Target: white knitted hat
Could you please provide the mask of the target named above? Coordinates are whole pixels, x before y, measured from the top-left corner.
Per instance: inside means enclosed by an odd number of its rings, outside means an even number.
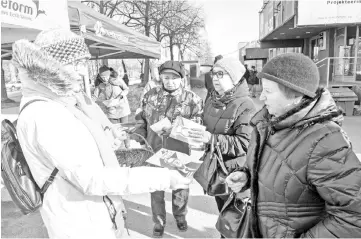
[[[87,46],[84,41],[84,38],[70,31],[71,30],[57,28],[43,31],[39,33],[34,43],[40,47],[41,51],[45,52],[54,58],[59,62],[63,64],[67,64],[75,61],[79,59],[90,58],[91,56]]]
[[[230,76],[234,84],[236,84],[240,81],[244,74],[245,74],[246,70],[242,63],[239,60],[231,58],[222,58],[215,63],[213,67],[220,67],[224,69]]]

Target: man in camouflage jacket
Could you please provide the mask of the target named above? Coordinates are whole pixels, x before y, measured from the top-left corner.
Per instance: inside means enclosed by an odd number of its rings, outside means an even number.
[[[152,130],[150,126],[158,122],[166,117],[172,122],[179,116],[192,120],[198,123],[202,123],[201,116],[202,116],[203,104],[202,99],[194,93],[185,89],[181,82],[185,76],[185,72],[182,63],[174,61],[168,61],[161,65],[159,71],[162,82],[161,86],[153,88],[145,94],[141,104],[141,111],[136,115],[136,119],[143,122],[135,133],[142,135],[152,147],[155,152],[161,149],[163,144],[162,137]],[[164,196],[164,191],[151,192],[151,203],[154,223],[153,236],[161,238],[164,232],[164,227],[166,223],[166,216]],[[187,231],[187,225],[185,217],[187,210],[187,206],[189,189],[181,189],[172,192],[172,207],[173,213],[180,231]]]

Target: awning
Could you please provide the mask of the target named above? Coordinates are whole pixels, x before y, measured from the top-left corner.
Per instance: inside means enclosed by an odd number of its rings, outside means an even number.
[[[244,60],[261,60],[268,59],[269,53],[268,49],[254,48],[246,48],[246,54]]]
[[[82,35],[85,39],[93,58],[106,59],[133,58],[160,58],[161,52],[161,47],[160,43],[142,34],[137,32],[122,24],[103,15],[89,7],[79,2],[69,1],[68,4],[68,9],[70,25],[71,30]]]
[[[3,0],[1,4],[1,58],[4,59],[11,57],[11,44],[17,40],[22,39],[34,40],[37,34],[42,30],[58,27],[69,28],[69,22],[67,6],[67,0],[47,1],[17,0]]]

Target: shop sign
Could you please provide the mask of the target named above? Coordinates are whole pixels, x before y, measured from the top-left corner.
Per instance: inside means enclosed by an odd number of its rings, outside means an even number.
[[[122,41],[123,42],[129,42],[129,38],[121,34],[105,29],[100,21],[97,21],[95,25],[94,24],[94,29],[95,33],[97,36],[108,37],[113,39]]]
[[[26,0],[1,0],[1,11],[2,23],[9,24],[25,28],[31,28],[35,29],[44,30],[56,27],[69,28],[69,22],[67,6],[67,0],[46,1]]]
[[[301,26],[310,25],[340,24],[355,23],[361,23],[361,0],[311,0],[298,0],[298,21],[297,25]]]

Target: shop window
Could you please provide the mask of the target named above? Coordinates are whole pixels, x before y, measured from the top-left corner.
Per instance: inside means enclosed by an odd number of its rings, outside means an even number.
[[[337,28],[335,33],[334,52],[335,58],[333,63],[334,67],[334,80],[337,81],[344,81],[345,72],[347,74],[348,74],[348,70],[349,62],[348,58],[350,53],[350,49],[346,44],[346,28],[347,27]]]
[[[356,55],[357,46],[356,43],[356,39],[357,27],[355,26],[351,27],[347,27],[346,48],[347,46],[348,52],[347,56],[348,54],[349,59],[345,59],[346,62],[344,71],[344,75],[349,76],[354,76],[355,72],[356,68],[355,70],[357,60]]]
[[[356,48],[355,46],[357,54],[355,54],[356,56],[356,61],[355,59],[356,65],[356,81],[361,81],[361,26],[358,27],[357,35],[358,41],[355,42]]]
[[[319,55],[320,51],[325,50],[326,48],[326,32],[321,32],[316,36],[312,38],[311,37],[310,46],[311,55],[310,53],[311,58],[314,62],[318,62],[320,60]]]
[[[275,28],[281,25],[282,23],[282,5],[280,1],[275,8],[274,11],[275,24]]]
[[[359,51],[360,46],[359,33],[359,27],[355,26],[350,26],[337,29],[335,33],[335,41],[334,45],[335,57],[333,64],[334,65],[333,80],[338,81],[344,81],[351,82],[356,80],[361,82],[360,61],[361,54]]]

